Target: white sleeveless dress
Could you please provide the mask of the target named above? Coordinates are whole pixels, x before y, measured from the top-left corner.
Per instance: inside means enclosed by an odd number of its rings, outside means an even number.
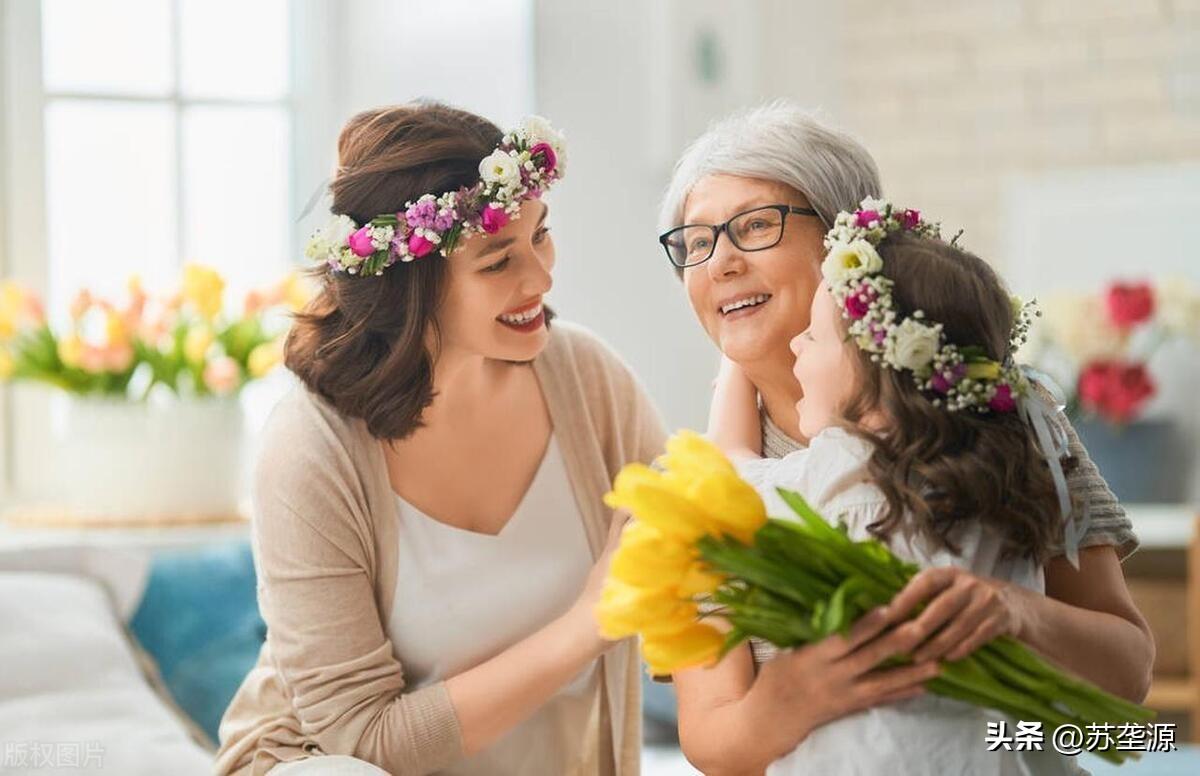
[[[394,604],[386,627],[396,656],[404,668],[406,688],[411,690],[454,676],[489,659],[563,614],[577,597],[594,562],[557,441],[552,434],[545,456],[526,494],[500,533],[494,536],[456,528],[430,518],[399,497],[400,543]],[[531,716],[490,747],[440,773],[454,776],[561,775],[595,773],[598,758],[600,689],[598,661],[591,664]]]
[[[1060,755],[1051,746],[1051,730],[1044,730],[1046,752],[986,751],[987,721],[1006,720],[1009,733],[1016,729],[1016,722],[996,712],[930,694],[914,699],[878,706],[837,719],[814,730],[794,751],[769,766],[766,776],[797,776],[812,774],[915,776],[929,774],[969,774],[973,776],[1086,775],[1072,757]],[[886,514],[888,507],[882,492],[870,482],[866,466],[872,452],[869,443],[833,426],[822,431],[804,448],[777,459],[756,459],[737,463],[739,472],[762,495],[770,516],[785,518],[793,514],[777,494],[776,487],[795,490],[829,521],[845,520],[852,540],[872,538],[866,527]],[[1008,580],[1042,594],[1045,588],[1042,567],[1029,559],[1001,558],[1001,538],[978,522],[972,522],[954,537],[962,553],[956,555],[931,542],[896,531],[887,544],[896,555],[924,567],[957,565],[978,575]]]

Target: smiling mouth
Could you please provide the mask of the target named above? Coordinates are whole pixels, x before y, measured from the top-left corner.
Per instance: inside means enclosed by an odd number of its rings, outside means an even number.
[[[726,303],[720,307],[719,311],[722,316],[726,316],[741,310],[751,309],[760,306],[766,302],[771,298],[771,294],[754,294]]]
[[[544,321],[544,309],[543,302],[539,301],[522,310],[497,316],[495,320],[512,329],[523,332],[540,329]]]

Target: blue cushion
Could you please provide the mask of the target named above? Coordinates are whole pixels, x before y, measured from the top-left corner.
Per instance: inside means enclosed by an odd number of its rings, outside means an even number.
[[[146,651],[156,660],[165,683],[178,705],[216,741],[220,719],[243,679],[255,663],[267,630],[257,608],[255,575],[251,551],[247,541],[182,550],[160,551],[153,559],[146,590],[129,627]]]

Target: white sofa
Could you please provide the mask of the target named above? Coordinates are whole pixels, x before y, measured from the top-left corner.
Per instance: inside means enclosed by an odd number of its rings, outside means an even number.
[[[126,632],[123,620],[138,592],[127,567],[114,566],[110,575],[44,569],[67,565],[27,554],[18,559],[0,557],[0,772],[13,775],[46,776],[97,772],[136,776],[191,776],[212,773],[212,756],[183,716],[154,688],[153,673]]]

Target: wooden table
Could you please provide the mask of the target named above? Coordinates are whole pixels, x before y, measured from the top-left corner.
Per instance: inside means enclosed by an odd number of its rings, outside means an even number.
[[[1159,711],[1186,715],[1190,724],[1189,740],[1200,743],[1200,513],[1189,506],[1125,505],[1142,545],[1139,551],[1126,562],[1126,574],[1137,599],[1136,586],[1143,576],[1175,582],[1183,587],[1184,611],[1177,614],[1185,620],[1182,630],[1177,622],[1166,623],[1185,634],[1186,670],[1182,673],[1156,673],[1145,704]],[[1153,627],[1165,617],[1172,616],[1171,612],[1149,612],[1143,607]]]

